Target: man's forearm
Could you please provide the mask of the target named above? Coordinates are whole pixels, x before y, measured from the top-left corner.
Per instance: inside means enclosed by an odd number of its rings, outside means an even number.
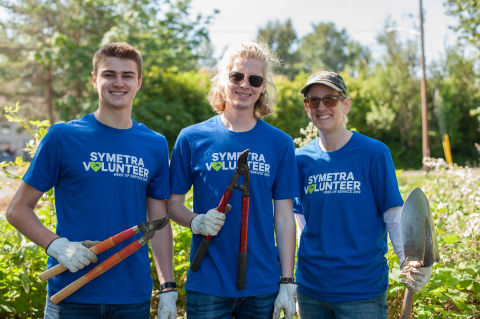
[[[275,224],[276,239],[279,251],[279,257],[282,270],[282,277],[293,277],[294,264],[296,244],[296,228],[293,210],[292,199],[286,199],[284,200],[274,200]]]
[[[24,235],[32,241],[43,248],[47,248],[50,243],[55,239],[59,237],[58,236],[42,224],[37,215],[35,214],[34,209],[40,197],[44,193],[23,182],[12,199],[6,211],[6,216],[9,223],[17,229]]]
[[[197,215],[185,206],[185,198],[186,194],[171,194],[171,198],[167,202],[168,213],[169,213],[171,219],[175,221],[178,224],[185,227],[190,227],[192,219],[197,216]]]
[[[155,235],[151,240],[152,253],[156,267],[157,272],[160,283],[174,281],[173,270],[173,239],[172,230],[169,222],[165,227],[160,230],[156,231]]]

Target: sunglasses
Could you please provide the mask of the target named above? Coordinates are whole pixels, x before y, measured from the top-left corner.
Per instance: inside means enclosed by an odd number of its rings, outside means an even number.
[[[319,106],[320,102],[323,102],[324,106],[330,108],[331,108],[335,107],[338,103],[339,99],[343,100],[346,97],[339,95],[327,95],[323,97],[308,97],[304,99],[304,103],[308,105],[310,109],[315,109]]]
[[[251,86],[256,88],[260,87],[263,83],[264,79],[262,76],[256,75],[250,75],[249,77],[248,75],[248,80]],[[229,74],[229,79],[231,83],[237,84],[242,81],[245,77],[245,74],[238,72],[234,71]]]

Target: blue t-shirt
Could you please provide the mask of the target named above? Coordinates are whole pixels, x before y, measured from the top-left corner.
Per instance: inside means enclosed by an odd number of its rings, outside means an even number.
[[[183,129],[179,135],[174,148],[170,165],[171,173],[171,192],[177,194],[186,194],[193,184],[193,212],[202,214],[217,206],[236,169],[237,159],[240,153],[246,149],[251,149],[248,156],[250,197],[249,207],[246,284],[244,290],[238,290],[236,284],[238,255],[240,246],[241,208],[242,191],[235,189],[229,203],[233,207],[227,214],[225,223],[218,235],[213,237],[206,255],[201,264],[199,270],[195,272],[189,271],[185,289],[216,296],[231,297],[252,296],[271,293],[278,291],[281,272],[277,248],[275,244],[273,207],[272,200],[290,199],[298,196],[297,175],[293,142],[290,136],[259,119],[254,128],[246,132],[234,132],[226,129],[219,116],[215,116],[206,121]],[[203,236],[193,235],[190,256],[192,260]],[[243,177],[239,177],[238,184],[244,184]]]
[[[158,199],[168,199],[170,194],[169,183],[168,150],[166,139],[161,135],[134,121],[130,129],[117,129],[104,125],[96,120],[92,113],[80,119],[66,123],[53,125],[40,143],[35,156],[23,179],[28,184],[41,191],[45,192],[54,187],[57,218],[57,234],[71,241],[96,240],[101,241],[126,229],[146,221],[146,196]],[[147,244],[139,250],[65,299],[66,302],[85,303],[127,304],[143,302],[150,299],[152,290],[152,282]],[[67,271],[49,280],[47,290],[50,297],[131,242],[144,234],[137,235],[99,255],[98,262],[75,273]],[[49,269],[57,263],[56,259],[50,257],[47,265]]]
[[[353,135],[346,145],[334,152],[325,152],[319,147],[318,138],[296,151],[296,155],[301,189],[299,198],[295,200],[295,213],[304,214],[306,224],[301,234],[296,271],[296,277],[301,291],[315,298],[330,302],[339,302],[371,298],[381,295],[388,287],[388,266],[384,256],[388,249],[386,226],[383,220],[383,213],[392,207],[401,206],[403,202],[398,186],[392,159],[388,148],[383,143],[353,131]]]

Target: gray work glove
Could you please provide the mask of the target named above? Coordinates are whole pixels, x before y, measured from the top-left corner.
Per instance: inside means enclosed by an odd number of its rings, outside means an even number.
[[[102,241],[96,241],[86,240],[81,242],[83,246],[88,247],[86,248],[90,248],[96,245]]]
[[[67,239],[63,237],[59,237],[52,242],[48,247],[46,252],[50,256],[56,259],[59,263],[65,267],[71,272],[75,272],[87,266],[91,263],[97,262],[97,256],[85,246],[80,242],[71,242]]]
[[[273,319],[279,319],[281,310],[282,308],[284,311],[284,319],[293,319],[295,313],[296,307],[295,300],[294,296],[298,285],[291,283],[287,283],[285,284],[280,284],[280,288],[277,296],[275,300],[274,306]]]
[[[411,291],[415,293],[420,291],[428,282],[430,278],[431,272],[431,267],[422,267],[422,263],[419,261],[406,261],[402,267],[400,273],[403,276],[405,276],[405,278],[400,279],[400,282],[406,285]]]
[[[158,315],[158,319],[175,319],[176,317],[177,312],[176,303],[178,297],[178,293],[176,290],[172,290],[170,291],[169,291],[158,294],[159,298]]]
[[[205,236],[209,235],[212,236],[216,236],[224,224],[226,216],[224,215],[231,209],[230,205],[227,206],[224,213],[219,212],[216,208],[210,210],[205,214],[200,214],[193,218],[191,225],[191,229],[193,234],[199,234]]]

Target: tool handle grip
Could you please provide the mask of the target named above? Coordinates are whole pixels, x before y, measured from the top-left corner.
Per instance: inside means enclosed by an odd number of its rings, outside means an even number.
[[[245,253],[247,252],[248,230],[249,202],[249,197],[245,196],[242,199],[241,223],[240,244],[240,252]]]
[[[78,279],[67,286],[51,297],[50,300],[53,304],[58,304],[58,303],[72,294],[82,287],[90,281],[87,277],[83,276]]]
[[[58,264],[54,266],[43,272],[39,274],[39,278],[41,281],[45,281],[64,272],[65,271],[69,269],[60,264]],[[97,255],[99,254],[98,249],[95,248],[103,243],[103,242],[89,248],[91,249],[89,250],[93,252]]]
[[[89,248],[95,255],[97,255],[107,250],[121,242],[131,237],[139,232],[136,226],[135,226],[110,237],[103,241]],[[62,273],[69,269],[64,266],[60,264],[58,264],[50,268],[39,275],[39,280],[43,281],[47,280]]]
[[[246,277],[247,259],[247,254],[242,252],[239,252],[238,259],[238,264],[237,283],[237,287],[240,291],[241,290],[245,288]]]
[[[58,264],[54,266],[43,272],[39,274],[39,278],[41,281],[45,281],[64,272],[65,271],[69,269],[60,264]]]
[[[414,292],[412,291],[408,288],[406,288],[403,303],[401,313],[401,319],[410,319],[413,306],[413,302]]]
[[[227,189],[226,189],[218,206],[217,209],[219,212],[224,213],[228,203],[231,197],[233,192],[231,190]]]
[[[139,240],[138,240],[131,243],[127,246],[104,261],[86,274],[70,284],[51,297],[50,300],[53,304],[57,304],[75,292],[89,282],[102,274],[117,264],[121,261],[129,256],[137,250],[143,245]]]
[[[199,268],[202,261],[205,256],[211,241],[212,237],[213,236],[207,235],[202,240],[197,250],[193,260],[190,267],[193,271],[197,271]],[[228,203],[233,193],[228,187],[225,191],[217,208],[218,212],[224,213],[226,209]]]
[[[198,270],[203,259],[206,253],[211,242],[211,236],[205,236],[202,240],[197,250],[193,260],[191,264],[191,268],[193,272]]]

